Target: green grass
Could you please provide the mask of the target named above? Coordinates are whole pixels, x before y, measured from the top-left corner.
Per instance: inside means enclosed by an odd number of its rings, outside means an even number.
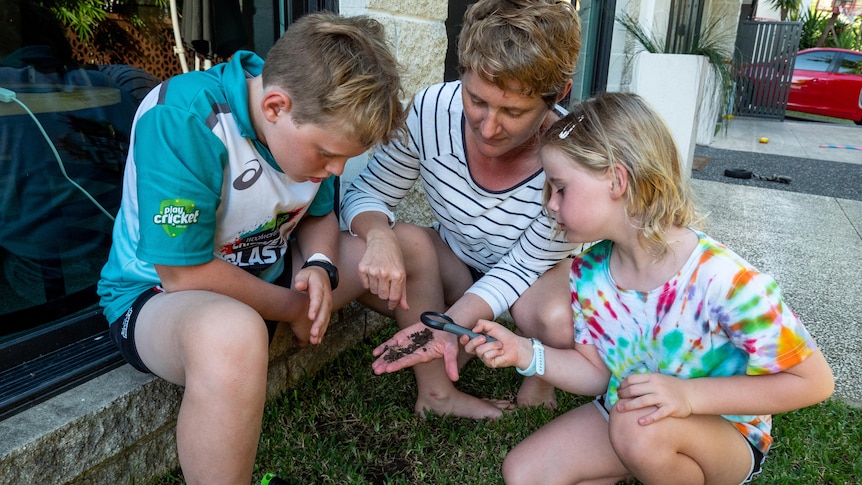
[[[555,416],[590,400],[558,391],[559,410],[553,411],[538,408],[517,410],[496,421],[477,421],[439,416],[419,419],[412,412],[415,394],[415,383],[410,370],[376,377],[371,370],[371,349],[395,331],[393,324],[375,336],[347,351],[319,372],[267,404],[254,477],[257,484],[264,473],[273,472],[293,484],[502,484],[500,466],[509,449]],[[774,417],[775,442],[756,484],[858,484],[861,476],[862,410],[831,399],[825,403]],[[521,378],[513,369],[488,369],[475,359],[464,370],[459,388],[479,396],[514,400]],[[153,482],[160,485],[182,483],[180,471]]]

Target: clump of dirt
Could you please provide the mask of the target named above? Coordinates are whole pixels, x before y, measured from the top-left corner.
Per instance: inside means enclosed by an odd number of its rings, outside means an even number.
[[[385,345],[383,359],[387,362],[393,362],[406,355],[411,354],[431,341],[433,337],[433,334],[430,329],[424,329],[424,330],[413,333],[409,335],[411,342],[407,347],[404,347],[397,345],[390,347]]]

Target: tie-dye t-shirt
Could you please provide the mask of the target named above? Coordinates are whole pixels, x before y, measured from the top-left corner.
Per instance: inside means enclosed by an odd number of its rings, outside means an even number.
[[[595,346],[611,373],[606,402],[609,407],[618,400],[617,391],[622,380],[632,373],[660,373],[687,379],[716,376],[773,374],[780,372],[802,361],[814,352],[816,344],[799,319],[784,303],[777,283],[769,276],[759,272],[735,253],[708,236],[696,231],[699,244],[677,275],[659,288],[647,292],[627,290],[618,286],[611,277],[608,264],[613,244],[609,241],[600,242],[574,259],[570,278],[575,326],[575,342]],[[771,415],[755,416],[723,416],[735,424],[750,442],[766,454],[771,444]]]

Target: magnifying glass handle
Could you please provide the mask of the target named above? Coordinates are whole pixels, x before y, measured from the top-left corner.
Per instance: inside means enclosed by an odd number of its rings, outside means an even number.
[[[468,335],[471,339],[475,338],[479,336],[483,336],[486,338],[486,342],[495,342],[496,339],[488,335],[474,332],[466,328],[456,324],[451,323],[447,323],[443,325],[443,330],[454,334],[459,336],[464,335]]]

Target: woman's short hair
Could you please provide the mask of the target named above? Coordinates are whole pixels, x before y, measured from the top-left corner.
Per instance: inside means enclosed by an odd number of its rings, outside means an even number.
[[[480,0],[467,9],[459,39],[458,60],[461,73],[471,71],[477,74],[484,80],[506,90],[510,89],[512,82],[518,83],[524,95],[541,97],[551,107],[563,93],[573,76],[580,48],[580,24],[578,14],[570,2],[565,0]]]

